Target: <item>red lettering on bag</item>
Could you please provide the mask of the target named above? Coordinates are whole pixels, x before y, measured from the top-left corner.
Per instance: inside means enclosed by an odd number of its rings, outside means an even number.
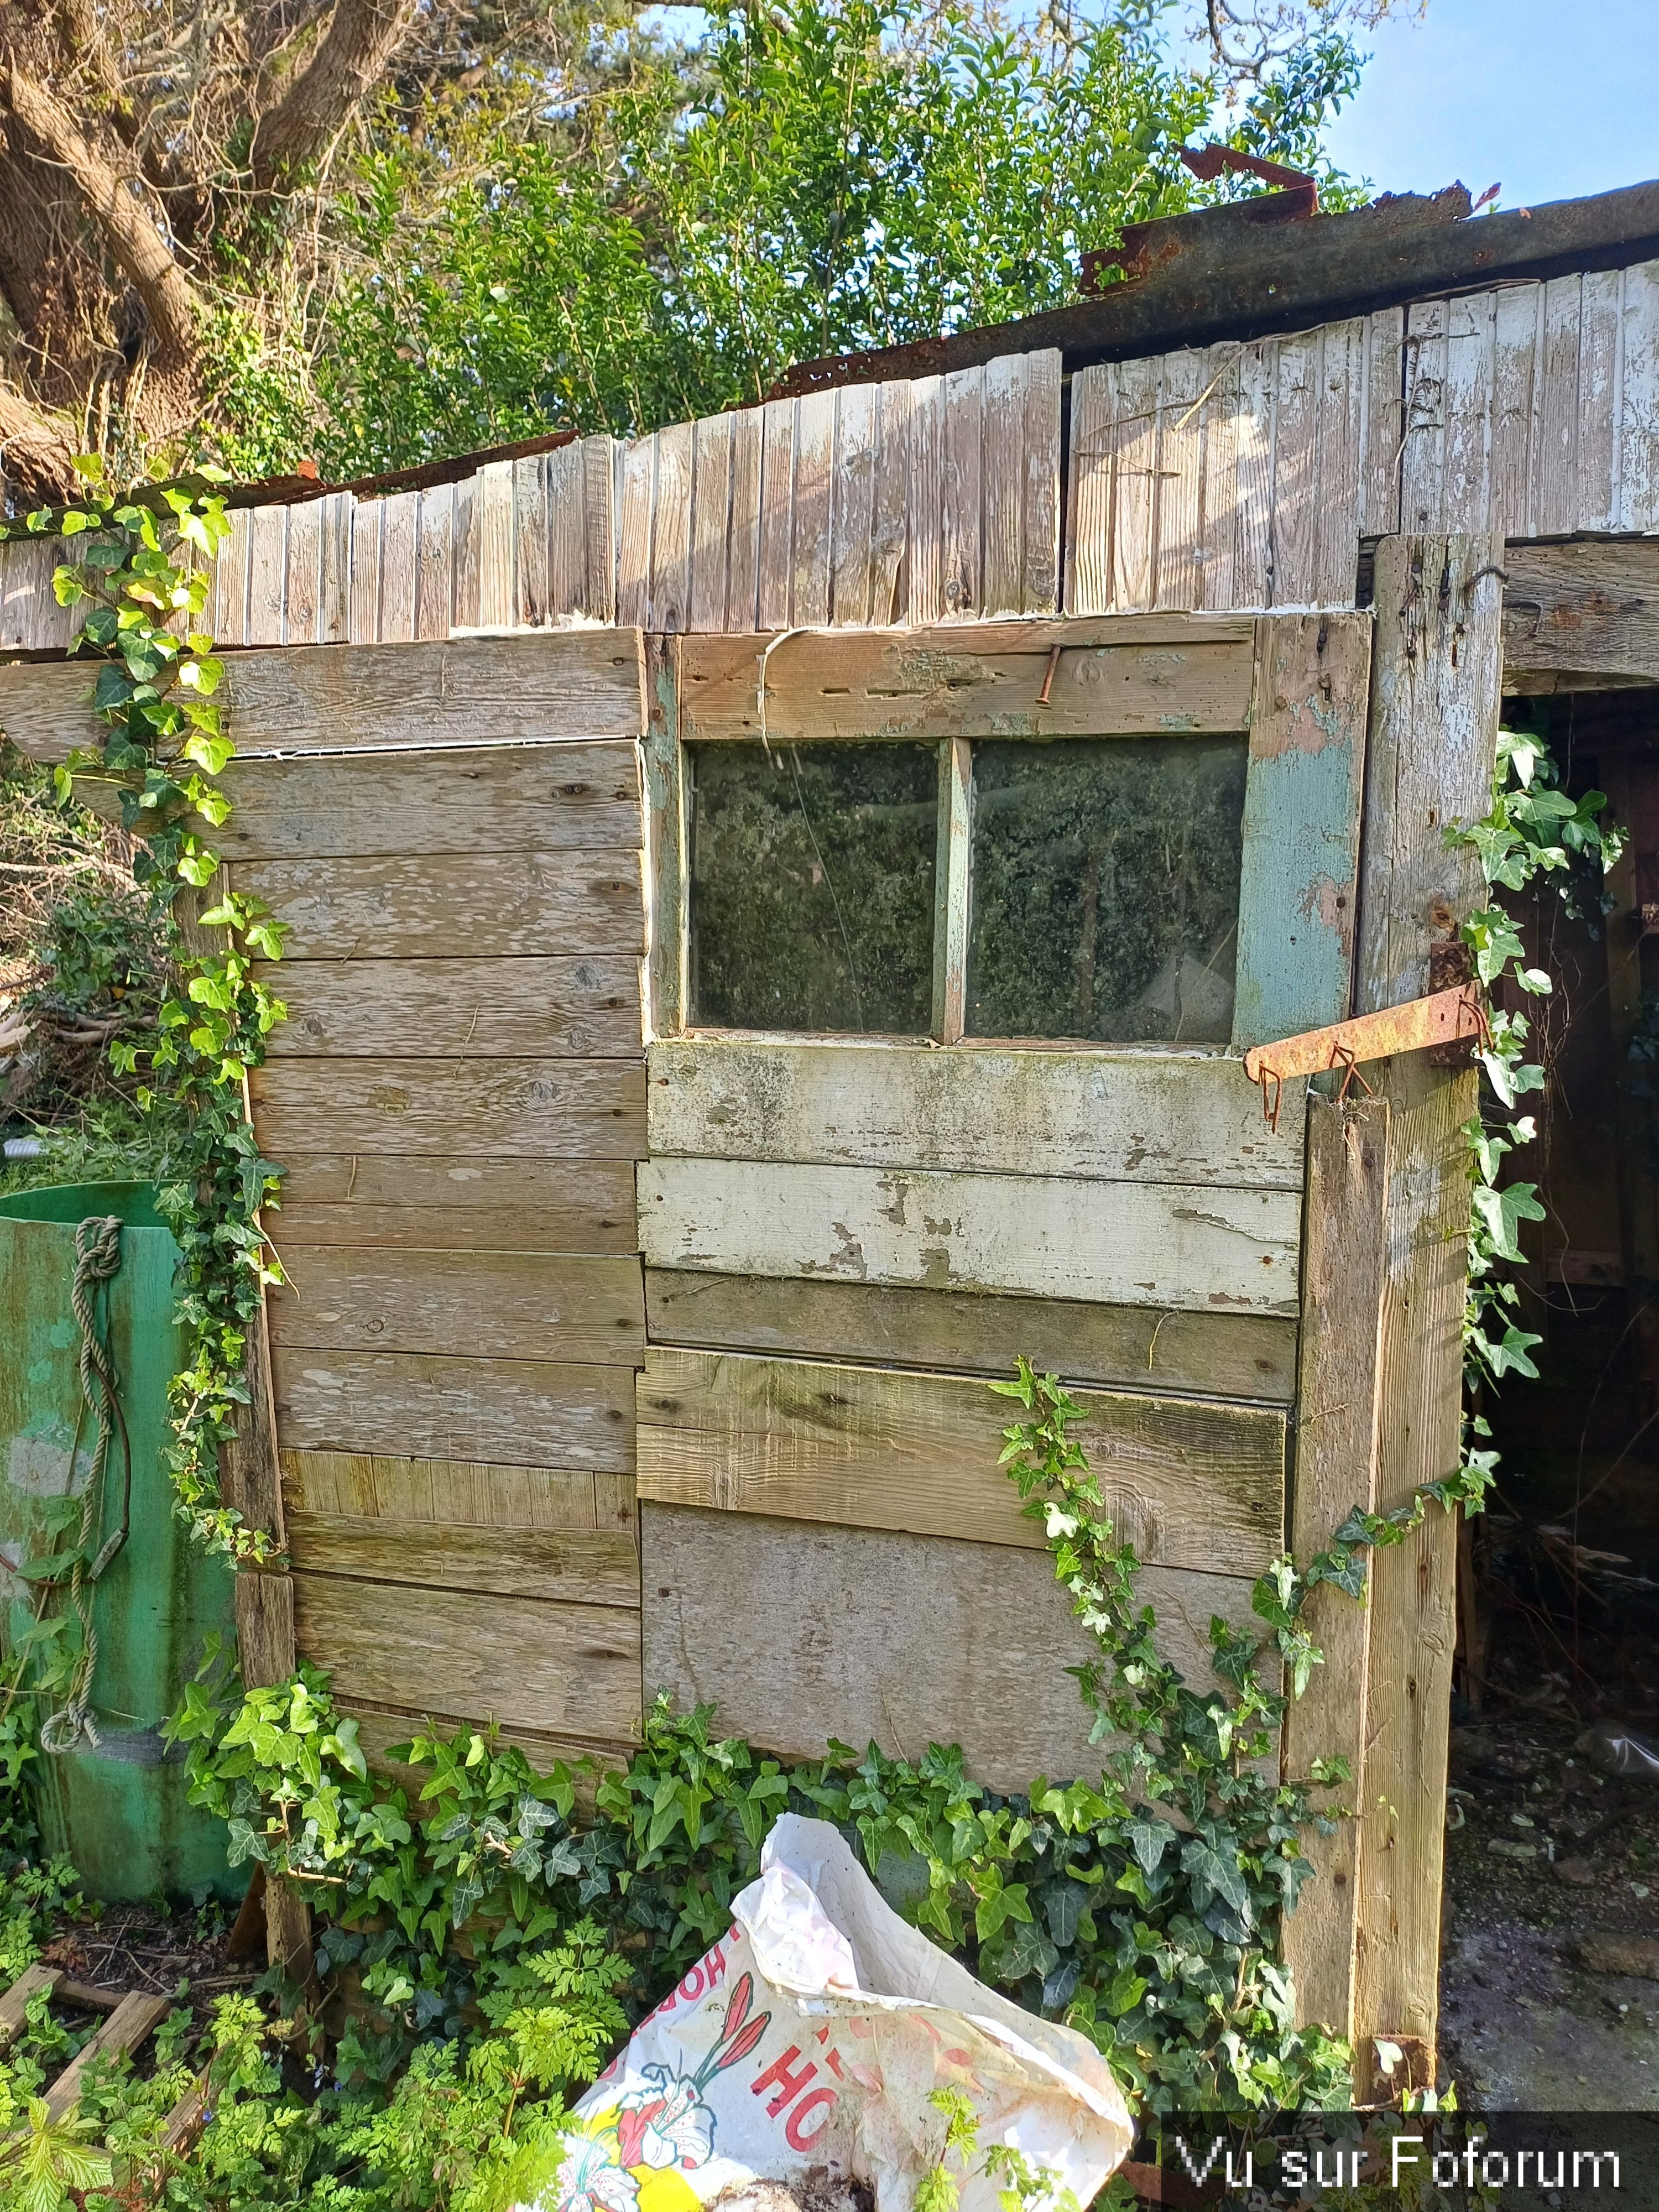
[[[776,2084],[777,2094],[767,2104],[769,2117],[776,2117],[817,2075],[817,2069],[815,2063],[808,2062],[793,2075],[787,2069],[802,2057],[799,2046],[792,2046],[751,2084],[752,2094],[760,2095]]]
[[[785,2138],[790,2148],[804,2153],[811,2146],[828,2123],[829,2110],[836,2102],[836,2093],[825,2087],[811,2092],[796,2106],[785,2125]],[[809,2133],[803,2125],[806,2117],[816,2109],[823,2109],[824,2116]]]
[[[704,1988],[704,1969],[700,1964],[691,1967],[678,1987],[678,1996],[690,2003],[702,1995]]]

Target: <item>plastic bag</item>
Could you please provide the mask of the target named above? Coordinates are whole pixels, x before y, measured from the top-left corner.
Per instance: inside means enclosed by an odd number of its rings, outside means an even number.
[[[1085,2206],[1127,2152],[1133,2127],[1104,2060],[1081,2034],[1028,2014],[988,1989],[890,1910],[833,1826],[786,1814],[766,1838],[761,1876],[733,1900],[734,1926],[686,1975],[577,2106],[562,2169],[537,2212],[688,2212],[757,2179],[802,2187],[821,2198],[825,2176],[873,2185],[878,2212],[909,2212],[918,2182],[939,2163],[946,2121],[931,2093],[950,2086],[965,2094],[979,2118],[981,2149],[1006,2143]],[[975,2161],[961,2191],[961,2212],[996,2212],[1000,2185]]]

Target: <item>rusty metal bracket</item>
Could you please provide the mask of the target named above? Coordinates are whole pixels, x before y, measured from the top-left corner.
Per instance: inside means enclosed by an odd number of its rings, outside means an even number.
[[[1243,1057],[1243,1073],[1262,1090],[1264,1115],[1276,1130],[1285,1080],[1344,1070],[1340,1097],[1345,1097],[1354,1079],[1370,1092],[1359,1066],[1409,1052],[1444,1046],[1465,1039],[1487,1039],[1490,1028],[1476,983],[1468,981],[1425,997],[1249,1049]]]

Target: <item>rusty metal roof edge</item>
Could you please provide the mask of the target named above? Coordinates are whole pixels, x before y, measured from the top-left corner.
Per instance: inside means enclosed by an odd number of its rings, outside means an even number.
[[[1147,274],[1111,285],[1101,294],[1030,318],[860,353],[806,362],[792,368],[769,396],[788,397],[850,383],[908,379],[981,365],[998,356],[1057,348],[1067,370],[1233,339],[1245,342],[1411,301],[1492,284],[1627,266],[1659,255],[1659,180],[1595,196],[1488,215],[1469,216],[1461,185],[1431,198],[1384,198],[1364,209],[1272,228],[1215,222],[1253,204],[1248,200],[1169,221],[1181,228],[1180,250],[1152,259]],[[1206,229],[1219,250],[1206,251]]]

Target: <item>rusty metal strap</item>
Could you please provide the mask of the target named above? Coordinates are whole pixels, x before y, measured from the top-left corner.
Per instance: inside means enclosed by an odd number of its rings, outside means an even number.
[[[1490,1032],[1477,985],[1468,981],[1418,1000],[1247,1050],[1243,1059],[1244,1074],[1262,1089],[1265,1115],[1276,1128],[1283,1084],[1291,1079],[1344,1070],[1343,1094],[1358,1073],[1359,1065],[1468,1039],[1485,1039]]]

